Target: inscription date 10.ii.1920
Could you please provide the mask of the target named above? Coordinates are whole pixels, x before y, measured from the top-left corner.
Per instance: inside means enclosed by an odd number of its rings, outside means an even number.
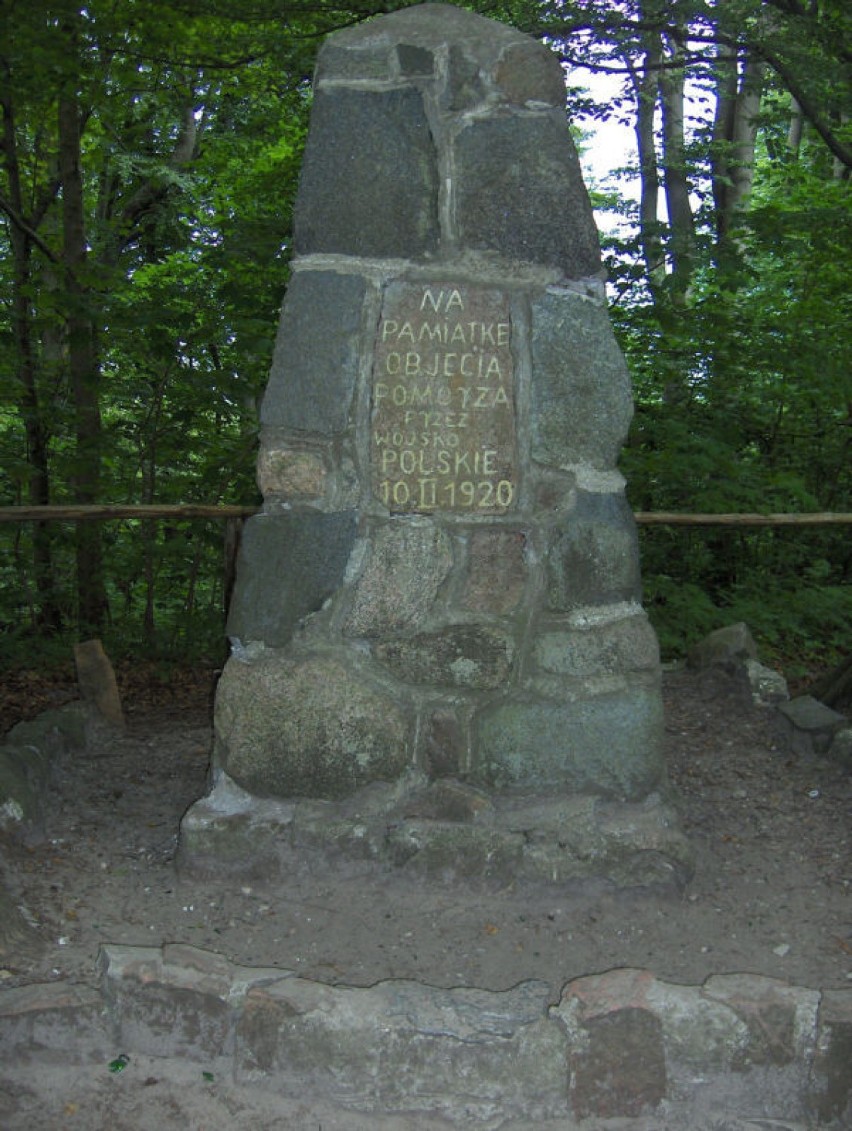
[[[462,286],[397,283],[387,288],[375,344],[370,445],[373,494],[394,513],[426,513],[442,510],[468,512],[504,512],[514,505],[517,489],[513,362],[508,296],[498,291]]]

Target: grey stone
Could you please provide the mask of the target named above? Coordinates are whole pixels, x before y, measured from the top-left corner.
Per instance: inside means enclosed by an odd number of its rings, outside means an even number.
[[[36,747],[11,745],[7,743],[0,747],[0,830],[21,830],[28,825],[33,832],[41,828],[44,817],[44,797],[49,780],[50,768],[50,757]]]
[[[330,513],[302,510],[253,517],[246,522],[238,559],[237,578],[229,612],[227,634],[246,640],[262,640],[272,647],[287,644],[304,618],[320,609],[325,601],[340,587],[355,540],[356,528],[354,511]]]
[[[582,178],[577,156],[563,113],[548,111],[532,117],[505,116],[473,119],[457,136],[455,146],[457,236],[461,244],[473,250],[498,253],[509,259],[555,266],[569,279],[594,275],[601,270],[599,243],[589,200]]]
[[[783,748],[804,756],[821,755],[828,753],[836,734],[847,722],[846,717],[826,706],[810,695],[804,695],[776,706],[776,736]]]
[[[462,822],[409,818],[392,824],[388,830],[386,848],[389,861],[397,868],[402,868],[412,874],[455,884],[471,882],[501,888],[512,882],[520,873],[525,841],[521,834],[483,824],[479,825]]]
[[[385,848],[393,865],[444,882],[466,882],[501,888],[516,882],[555,885],[610,882],[622,889],[654,889],[680,893],[694,871],[694,852],[679,827],[676,812],[657,795],[629,805],[606,803],[591,794],[557,798],[527,796],[502,798],[492,803],[487,794],[462,783],[440,782],[402,809],[404,816],[390,823]]]
[[[793,1120],[806,1118],[818,993],[750,975],[715,976],[701,987],[676,985],[658,980],[650,971],[623,969],[578,979],[565,986],[560,1003],[549,1013],[565,1030],[570,1045],[571,1099],[576,1114],[633,1118],[645,1109],[662,1111],[661,1101],[687,1100],[693,1127],[706,1099],[724,1094],[727,1112],[748,1112],[753,1119],[780,1113]],[[630,1070],[631,1056],[623,1060],[617,1049],[633,1050],[640,1033],[648,1039],[653,1074]],[[602,1054],[602,1059],[588,1056],[590,1049]],[[664,1078],[659,1057],[664,1052]]]
[[[675,810],[656,792],[639,802],[613,804],[589,795],[515,802],[500,810],[500,823],[511,829],[523,832],[525,841],[522,873],[532,880],[559,883],[581,880],[607,880],[621,888],[681,891],[695,871],[694,851],[683,833]]]
[[[469,743],[467,721],[453,705],[441,705],[428,709],[421,720],[422,746],[421,764],[424,770],[432,777],[456,776],[466,769],[468,747]]]
[[[539,463],[557,468],[569,468],[580,463],[600,469],[613,468],[626,437],[633,410],[632,394],[627,368],[612,331],[606,307],[570,292],[546,293],[532,302],[532,313],[531,456]]]
[[[539,43],[526,38],[506,47],[495,70],[495,80],[508,102],[521,106],[530,103],[548,104],[558,109],[564,108],[566,95],[564,74],[557,55]]]
[[[419,524],[394,522],[380,527],[374,532],[362,573],[355,584],[352,606],[343,628],[348,636],[378,637],[422,628],[433,606],[440,587],[449,575],[453,560],[450,541],[446,533],[430,523]]]
[[[344,796],[370,781],[396,779],[410,766],[408,722],[402,710],[390,698],[331,657],[307,655],[296,660],[283,654],[266,653],[252,664],[229,660],[218,683],[216,706],[216,756],[219,766],[242,787],[261,796],[334,798]]]
[[[374,91],[320,88],[315,93],[295,212],[294,243],[298,254],[330,253],[366,257],[422,257],[436,252],[439,239],[437,154],[420,94],[409,88]],[[377,186],[381,186],[381,207],[377,206]]]
[[[761,705],[769,705],[785,701],[790,698],[787,683],[782,674],[761,664],[757,660],[749,659],[745,661],[746,675],[752,691],[752,698],[755,703]]]
[[[609,797],[631,799],[643,797],[657,786],[664,771],[661,750],[662,708],[658,692],[639,686],[617,693],[595,696],[569,703],[539,701],[511,700],[484,711],[477,721],[478,739],[471,776],[477,784],[503,789],[519,787],[547,791],[552,789],[588,791]]]
[[[358,367],[358,338],[366,289],[365,281],[357,275],[345,275],[327,271],[297,271],[290,280],[283,305],[269,381],[261,408],[261,422],[264,427],[281,427],[328,436],[340,433],[348,427]]]
[[[827,757],[852,770],[852,726],[842,726],[834,735],[827,752]]]
[[[98,960],[103,1000],[112,1022],[114,1039],[120,1046],[138,1053],[161,1057],[178,1057],[211,1062],[233,1053],[235,1028],[239,1009],[250,989],[272,982],[279,983],[288,976],[288,971],[280,969],[234,967],[221,955],[183,944],[169,944],[160,948],[114,945],[101,947]]]
[[[320,87],[326,79],[339,81],[348,79],[365,80],[363,79],[386,80],[395,77],[393,53],[384,37],[382,43],[367,42],[361,45],[341,46],[340,32],[328,38],[322,46],[318,55],[315,76],[315,84]]]
[[[461,823],[475,823],[494,819],[494,805],[486,792],[458,780],[446,779],[435,782],[405,805],[404,812],[406,818],[420,818]]]
[[[4,989],[0,995],[0,1056],[6,1064],[14,1059],[34,1060],[37,1072],[50,1063],[75,1063],[105,1056],[114,1048],[113,1035],[104,1018],[102,996],[92,987],[60,983],[40,983]]]
[[[460,604],[471,611],[486,612],[498,614],[509,613],[519,605],[524,595],[528,571],[526,560],[527,535],[523,531],[478,529],[470,532],[468,543],[467,575],[460,598]]]
[[[717,629],[690,649],[688,655],[688,663],[690,667],[701,669],[718,666],[729,669],[743,667],[748,660],[756,660],[758,653],[757,646],[747,625],[743,621]]]
[[[514,649],[511,639],[504,633],[475,625],[454,625],[432,632],[378,644],[374,654],[399,679],[407,682],[483,690],[497,688],[504,684],[510,675]]]
[[[666,1095],[668,1082],[660,1019],[648,1011],[626,1008],[596,1017],[588,1022],[586,1044],[570,1058],[571,1082],[571,1104],[574,1114],[581,1119],[592,1116],[607,1117],[636,1117],[657,1109]]]
[[[480,66],[463,48],[453,43],[449,48],[446,89],[443,93],[442,103],[448,111],[454,112],[472,109],[485,101],[488,92],[488,88]]]
[[[10,729],[0,748],[0,827],[26,839],[39,839],[43,834],[45,797],[50,783],[54,759],[62,752],[85,746],[89,712],[83,703],[72,703],[61,708],[45,711],[34,718],[17,724]]]
[[[319,1094],[332,1092],[341,1104],[365,1110],[428,1112],[480,1122],[522,1111],[531,1119],[564,1113],[566,1092],[565,1041],[558,1028],[544,1020],[549,988],[545,983],[524,983],[503,993],[471,989],[438,990],[412,982],[384,982],[366,989],[326,986],[291,978],[278,984],[250,990],[238,1028],[238,1073],[244,1079],[263,1079],[272,1087],[286,1092],[297,1083]]]
[[[548,605],[551,610],[568,612],[583,606],[596,606],[628,601],[638,601],[641,594],[638,542],[633,515],[623,495],[578,493],[576,507],[566,518],[556,534],[546,564]]]
[[[221,770],[216,770],[216,781],[210,793],[192,805],[181,820],[175,863],[180,873],[205,876],[251,878],[278,874],[282,852],[291,843],[294,808],[292,803],[254,796],[241,788]]]
[[[852,1073],[848,1070],[852,1060],[852,991],[829,990],[823,993],[819,1013],[819,1032],[813,1067],[813,1107],[818,1123],[839,1127],[852,1126]]]
[[[603,624],[549,631],[540,631],[535,640],[534,653],[536,662],[544,671],[578,678],[643,670],[653,672],[659,671],[659,649],[656,635],[644,612]]]

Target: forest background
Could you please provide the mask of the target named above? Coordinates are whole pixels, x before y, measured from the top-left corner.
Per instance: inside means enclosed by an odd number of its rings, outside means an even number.
[[[400,5],[325,0],[0,0],[0,505],[260,502],[254,478],[259,400],[266,382],[291,249],[292,212],[310,107],[313,61],[325,34]],[[633,376],[637,410],[622,464],[634,510],[693,512],[852,511],[852,321],[848,275],[852,242],[852,10],[840,0],[482,0],[464,5],[545,40],[565,60],[569,120],[581,153],[598,124],[615,121],[633,130],[638,158],[591,192],[598,215],[612,214],[603,241],[613,322]],[[67,658],[73,640],[100,635],[112,654],[192,663],[223,658],[223,526],[220,520],[0,523],[0,667]],[[796,672],[830,663],[850,647],[852,551],[848,527],[691,528],[659,526],[640,529],[646,605],[668,658],[723,622],[746,620],[768,655]],[[590,94],[591,75],[611,77],[605,101]]]

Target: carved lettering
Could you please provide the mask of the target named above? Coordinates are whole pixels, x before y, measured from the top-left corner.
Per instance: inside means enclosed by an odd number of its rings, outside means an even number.
[[[393,513],[427,513],[439,510],[470,512],[502,512],[515,505],[517,494],[517,463],[514,406],[514,371],[508,298],[501,292],[476,287],[398,283],[387,288],[375,345],[370,443],[373,493]]]

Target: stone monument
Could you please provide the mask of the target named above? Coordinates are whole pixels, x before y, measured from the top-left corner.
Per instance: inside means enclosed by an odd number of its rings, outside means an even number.
[[[616,462],[633,410],[628,374],[608,321],[597,233],[565,115],[563,74],[555,54],[522,33],[459,8],[426,4],[377,18],[329,37],[319,55],[310,128],[296,207],[293,263],[265,400],[258,471],[265,506],[246,526],[228,628],[233,650],[217,689],[212,793],[191,809],[182,826],[179,860],[185,867],[268,871],[307,849],[369,857],[416,871],[504,882],[517,877],[561,882],[593,878],[628,886],[682,881],[690,872],[690,851],[666,796],[658,644],[642,608],[636,532]]]

